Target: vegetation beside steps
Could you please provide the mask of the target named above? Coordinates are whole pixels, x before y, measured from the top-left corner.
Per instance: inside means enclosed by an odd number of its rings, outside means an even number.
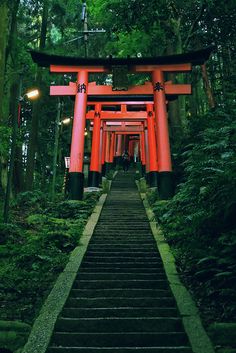
[[[175,156],[175,163],[178,167],[176,177],[178,181],[175,195],[173,199],[165,201],[158,200],[157,194],[150,191],[147,192],[148,198],[156,217],[165,237],[172,248],[176,261],[178,269],[184,283],[188,288],[195,299],[206,327],[208,330],[219,353],[236,353],[236,334],[235,330],[236,316],[236,266],[235,262],[236,240],[236,178],[235,149],[236,127],[233,110],[228,107],[223,110],[219,108],[197,119],[191,123],[189,135],[184,142],[182,150]]]
[[[53,203],[49,201],[44,193],[38,192],[26,192],[18,195],[17,199],[12,206],[12,223],[6,224],[0,223],[0,349],[7,348],[14,352],[25,344],[32,323],[37,315],[45,299],[59,274],[64,268],[72,251],[80,242],[80,238],[88,218],[91,214],[101,193],[95,192],[86,193],[83,201],[65,201],[59,199]]]

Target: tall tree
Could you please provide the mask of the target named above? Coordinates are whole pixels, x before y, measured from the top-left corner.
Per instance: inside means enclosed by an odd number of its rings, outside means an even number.
[[[7,41],[8,37],[9,25],[9,9],[8,2],[7,0],[3,0],[0,4],[1,21],[0,22],[0,123],[2,123],[4,119],[3,110],[3,104],[4,84],[5,71],[6,55]]]
[[[41,113],[41,102],[35,102],[33,109],[32,118],[32,122],[29,140],[27,159],[26,178],[25,182],[25,186],[26,190],[31,190],[33,186],[33,182],[35,166],[35,154],[37,149],[38,137],[38,131],[39,121]],[[47,25],[48,23],[49,5],[50,4],[49,0],[44,0],[43,2],[42,17],[40,37],[39,46],[39,50],[44,50],[46,43]],[[39,67],[37,70],[36,81],[39,87],[43,86],[42,85],[42,71]]]

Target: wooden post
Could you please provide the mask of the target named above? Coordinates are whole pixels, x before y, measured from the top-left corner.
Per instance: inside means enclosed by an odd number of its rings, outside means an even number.
[[[173,196],[173,189],[172,168],[169,135],[168,122],[166,106],[166,101],[164,80],[164,76],[162,70],[154,70],[152,73],[152,79],[154,91],[154,103],[156,122],[156,131],[158,151],[157,154],[158,158],[159,180],[159,194],[162,199],[167,199]]]
[[[146,108],[147,108],[147,122],[148,140],[148,144],[147,149],[148,147],[149,161],[149,177],[148,175],[149,183],[150,187],[157,187],[158,185],[158,172],[157,151],[157,147],[155,129],[155,124],[153,110],[153,106],[149,103]]]
[[[101,160],[102,168],[102,176],[105,176],[106,172],[106,151],[107,137],[107,133],[108,132],[104,131],[104,127],[105,123],[103,123],[103,129],[102,146],[102,156]]]
[[[114,158],[114,154],[115,138],[115,134],[113,131],[111,134],[110,148],[109,155],[109,163],[112,164],[113,164]]]
[[[145,126],[144,131],[144,147],[145,153],[146,169],[146,174],[147,180],[148,182],[149,166],[149,160],[148,145],[148,133],[147,126]]]
[[[69,179],[70,187],[70,199],[75,200],[80,200],[83,198],[84,178],[83,170],[84,150],[84,135],[86,119],[87,98],[88,76],[88,72],[84,70],[78,73],[77,78],[77,91],[75,97],[74,116],[72,133],[72,137],[70,159]]]
[[[101,123],[100,116],[101,108],[101,104],[96,104],[95,109],[92,140],[91,159],[90,165],[89,180],[89,186],[94,187],[99,187],[100,171],[100,131]]]
[[[142,175],[144,176],[146,172],[146,164],[145,147],[145,137],[144,132],[141,132],[140,137],[140,152],[142,168]]]

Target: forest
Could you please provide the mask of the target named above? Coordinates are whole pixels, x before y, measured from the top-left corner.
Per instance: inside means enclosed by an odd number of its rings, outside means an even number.
[[[20,336],[9,338],[0,333],[0,343],[15,352],[21,347],[32,323],[58,274],[63,270],[70,252],[79,243],[75,233],[81,232],[100,195],[87,194],[83,201],[69,202],[65,197],[65,157],[69,156],[70,150],[71,128],[70,118],[73,114],[73,101],[68,97],[58,98],[49,96],[49,85],[66,83],[71,77],[49,74],[48,68],[41,68],[32,62],[30,51],[35,50],[52,54],[94,58],[119,57],[154,57],[189,52],[212,46],[212,54],[206,64],[194,67],[191,75],[169,73],[166,78],[177,83],[192,83],[192,96],[182,96],[169,103],[168,112],[172,159],[174,167],[175,195],[172,199],[163,201],[158,199],[158,195],[148,190],[147,194],[159,224],[174,253],[181,278],[195,299],[206,329],[217,324],[236,324],[236,231],[235,227],[236,201],[236,0],[86,0],[0,0],[0,308],[0,328],[6,322],[11,323],[13,330],[20,331]],[[129,74],[129,84],[141,84],[148,80],[149,76]],[[89,155],[91,148],[91,132],[87,129],[84,152]],[[85,2],[88,19],[86,30],[91,30],[85,35],[85,24],[82,19]],[[36,99],[30,99],[26,93],[33,89],[38,89],[39,93]],[[104,74],[91,76],[90,81],[104,82]],[[217,345],[218,332],[213,334]],[[220,352],[236,352],[232,349]]]

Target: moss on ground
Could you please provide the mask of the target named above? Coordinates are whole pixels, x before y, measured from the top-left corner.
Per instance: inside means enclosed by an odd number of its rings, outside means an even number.
[[[88,219],[101,193],[87,193],[83,201],[58,201],[54,203],[49,202],[43,193],[37,192],[20,194],[12,206],[10,224],[0,224],[0,319],[4,329],[0,337],[0,348],[8,348],[14,351],[24,344],[29,332],[18,332],[14,323],[21,325],[31,325],[38,314],[43,302],[51,289],[59,274],[64,268],[73,249],[79,245],[81,235]],[[6,330],[9,321],[12,329]]]

